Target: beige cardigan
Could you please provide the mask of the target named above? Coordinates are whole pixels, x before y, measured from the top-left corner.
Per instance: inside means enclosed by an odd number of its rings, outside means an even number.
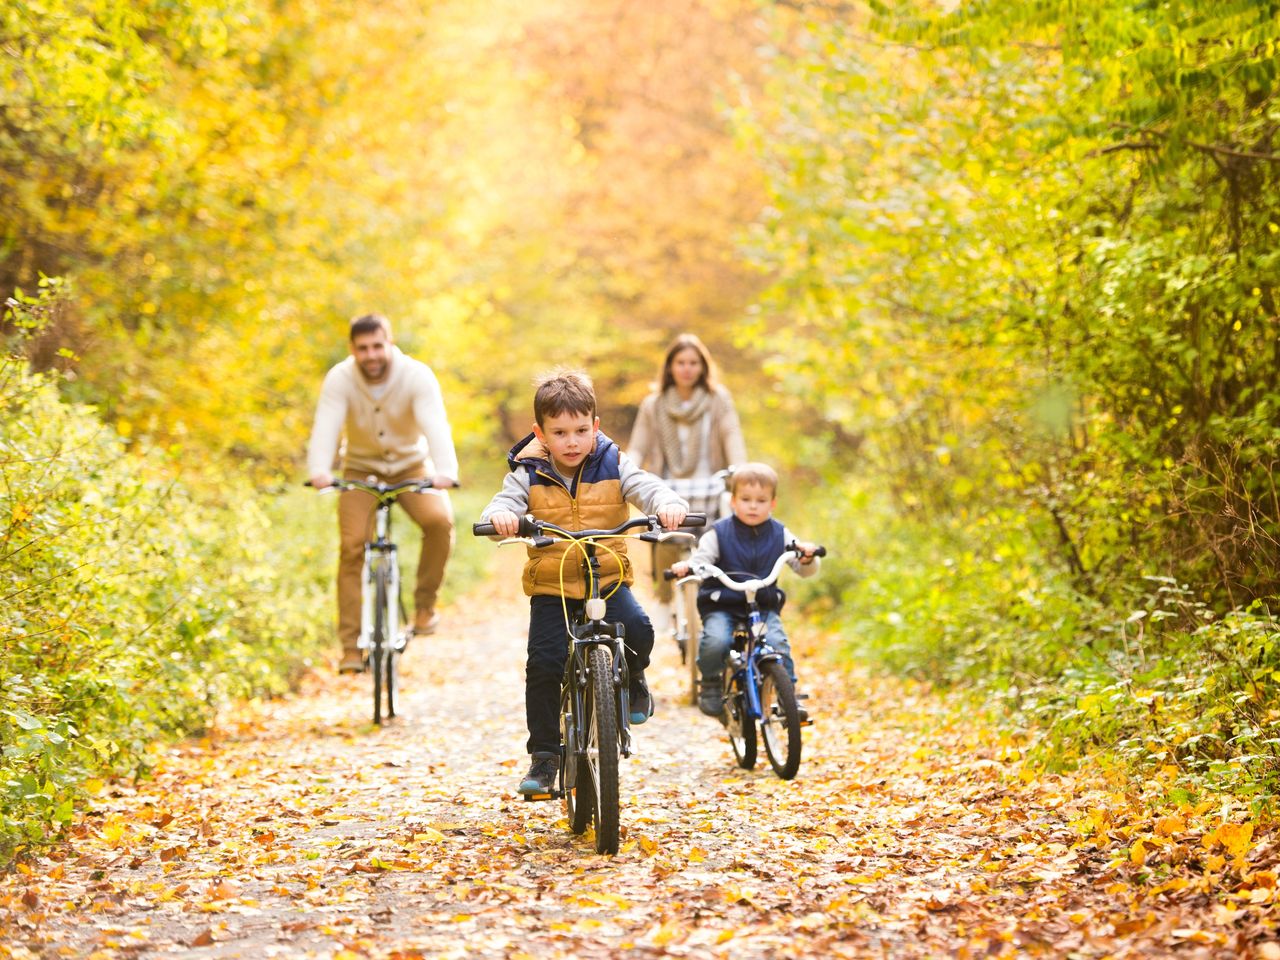
[[[423,465],[424,476],[442,475],[458,480],[458,463],[438,381],[429,367],[392,346],[384,395],[375,399],[352,356],[331,367],[323,382],[307,453],[308,472],[312,475],[332,472],[336,455],[342,457],[342,468],[389,476]],[[345,434],[345,442],[339,445],[341,435]]]
[[[709,442],[710,465],[713,472],[745,462],[747,458],[745,442],[737,412],[729,391],[722,386],[716,386],[713,391],[710,413],[711,419]],[[659,393],[653,392],[642,401],[630,439],[628,454],[640,468],[662,477],[667,477],[666,463],[661,447],[660,431],[657,421],[657,404]]]

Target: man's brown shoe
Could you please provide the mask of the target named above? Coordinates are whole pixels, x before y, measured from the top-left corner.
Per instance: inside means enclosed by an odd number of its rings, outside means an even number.
[[[439,614],[432,610],[415,612],[413,632],[416,636],[427,636],[436,633],[440,620]]]
[[[338,674],[358,673],[363,672],[365,668],[363,656],[359,650],[345,651],[344,652],[338,667]]]

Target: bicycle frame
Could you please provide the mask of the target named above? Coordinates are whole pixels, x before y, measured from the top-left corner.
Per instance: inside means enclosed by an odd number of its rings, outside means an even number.
[[[676,585],[711,578],[717,579],[724,585],[745,595],[747,613],[745,618],[736,622],[734,631],[735,643],[729,652],[727,666],[734,670],[734,679],[740,679],[744,691],[747,715],[754,720],[762,719],[763,713],[760,698],[761,664],[783,658],[767,644],[765,620],[756,600],[758,591],[775,583],[784,566],[800,554],[794,550],[787,550],[779,557],[770,573],[766,577],[744,581],[734,581],[716,567],[709,564],[693,566],[690,576],[677,580]],[[739,652],[736,640],[744,639],[743,649]]]
[[[405,612],[400,586],[400,574],[398,562],[398,547],[390,538],[392,500],[380,498],[375,513],[375,538],[365,544],[364,554],[363,581],[367,586],[362,592],[362,615],[361,630],[357,643],[358,649],[367,650],[372,647],[374,638],[377,600],[375,585],[379,572],[385,569],[387,598],[395,598],[385,606],[388,621],[383,630],[397,652],[402,651],[405,645],[401,632],[401,622]]]
[[[613,664],[612,683],[618,697],[618,726],[620,751],[623,757],[630,757],[632,745],[629,723],[629,680],[625,658],[624,625],[604,621],[606,603],[599,593],[599,562],[594,541],[581,541],[585,554],[581,562],[586,581],[591,587],[589,596],[584,598],[582,611],[569,627],[570,648],[567,668],[575,671],[575,683],[570,687],[575,698],[573,716],[579,725],[584,715],[582,697],[588,671],[587,654],[592,646],[608,646]],[[585,743],[582,729],[577,729],[578,743]]]

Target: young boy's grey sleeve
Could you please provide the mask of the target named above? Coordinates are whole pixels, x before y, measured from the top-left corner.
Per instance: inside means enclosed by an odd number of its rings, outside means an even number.
[[[481,513],[481,522],[488,521],[491,516],[497,512],[508,511],[521,517],[528,512],[530,485],[527,473],[523,470],[509,471],[504,479],[502,489],[495,495]]]
[[[719,555],[718,538],[714,529],[709,529],[703,534],[690,558],[690,563],[698,563],[718,565]]]
[[[821,558],[814,556],[809,564],[805,565],[801,564],[798,558],[789,561],[788,566],[800,576],[805,578],[814,576],[818,573],[821,563]],[[798,539],[792,531],[784,526],[784,542],[788,544]]]
[[[626,454],[620,454],[619,466],[621,491],[625,500],[649,515],[655,514],[662,508],[668,506],[681,506],[687,511],[689,507],[688,502],[677,494],[659,478],[653,474],[638,468]]]

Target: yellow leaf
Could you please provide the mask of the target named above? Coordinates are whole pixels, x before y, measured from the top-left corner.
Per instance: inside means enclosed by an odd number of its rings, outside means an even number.
[[[664,946],[672,942],[681,932],[681,928],[674,923],[664,923],[654,933],[651,938],[652,943],[657,946]]]
[[[1156,832],[1163,836],[1169,836],[1186,830],[1186,822],[1181,816],[1173,815],[1158,818],[1155,825]]]
[[[716,938],[716,944],[721,944],[726,942],[734,937],[734,931],[731,929],[724,929]]]
[[[1248,852],[1252,845],[1253,824],[1248,823],[1244,824],[1224,824],[1218,828],[1218,840],[1232,857],[1242,857]]]
[[[1143,866],[1147,857],[1147,849],[1142,840],[1139,839],[1133,843],[1130,849],[1129,857],[1131,862],[1137,866]]]

